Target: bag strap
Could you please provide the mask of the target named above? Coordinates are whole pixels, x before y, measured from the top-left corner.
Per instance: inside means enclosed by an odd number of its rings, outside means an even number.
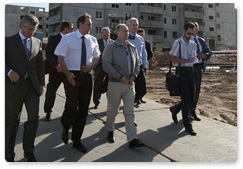
[[[181,44],[180,40],[178,40],[179,44],[179,59],[181,59]],[[170,61],[170,66],[169,73],[171,73],[172,63],[171,59]],[[181,63],[179,63],[179,73],[180,71]]]

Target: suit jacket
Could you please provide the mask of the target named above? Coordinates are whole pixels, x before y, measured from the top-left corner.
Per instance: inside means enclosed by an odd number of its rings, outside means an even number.
[[[48,42],[46,48],[46,58],[48,58],[44,61],[45,73],[47,74],[50,70],[55,69],[55,67],[59,64],[58,61],[58,56],[54,54],[54,52],[62,37],[60,33],[56,35],[54,35],[49,37]]]
[[[212,53],[208,46],[207,45],[205,41],[206,40],[200,37],[198,37],[199,42],[202,47],[202,52],[205,56],[207,58],[203,59],[202,66],[202,68],[205,72],[206,66],[206,61],[211,57]]]
[[[107,46],[104,51],[103,56],[102,65],[104,70],[109,76],[109,81],[114,82],[120,82],[120,76],[124,76],[128,79],[130,79],[130,75],[134,75],[136,78],[139,72],[139,56],[138,56],[136,47],[131,43],[127,40],[127,45],[130,53],[131,59],[131,73],[128,72],[128,66],[126,49],[125,49],[123,44],[122,43],[118,38],[115,42]]]
[[[101,39],[98,39],[98,43],[100,52],[101,52],[99,65],[103,64],[102,63],[102,55],[105,47],[104,46],[103,38],[99,38]],[[110,44],[115,41],[111,39],[109,39],[109,44]]]
[[[153,55],[153,51],[152,53],[150,42],[146,41],[145,42],[145,47],[147,54],[147,60],[151,59]]]
[[[41,41],[35,37],[31,37],[31,41],[32,45],[31,49],[31,53],[28,62],[27,59],[27,55],[19,33],[16,34],[5,38],[5,95],[7,96],[11,96],[17,89],[20,83],[21,83],[26,72],[28,72],[29,78],[30,78],[34,88],[37,93],[37,95],[40,95],[40,85],[44,85],[44,74],[43,57],[41,47]],[[11,69],[18,73],[20,77],[19,81],[17,82],[11,82],[10,79],[7,74]]]

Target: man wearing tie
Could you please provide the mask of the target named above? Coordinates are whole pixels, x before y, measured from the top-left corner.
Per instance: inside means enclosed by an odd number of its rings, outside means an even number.
[[[129,37],[128,41],[134,45],[135,45],[139,57],[139,61],[140,71],[135,81],[135,92],[136,90],[135,101],[134,101],[138,106],[139,101],[146,93],[146,81],[145,77],[147,70],[147,62],[148,64],[147,57],[147,53],[145,49],[145,43],[143,37],[137,34],[139,23],[138,24],[138,19],[134,18],[130,18],[128,21],[127,25],[129,29]]]
[[[72,135],[73,147],[77,149],[82,152],[86,153],[87,149],[81,142],[81,138],[85,125],[92,92],[92,77],[90,71],[96,67],[99,62],[99,57],[100,53],[97,41],[97,39],[89,34],[92,27],[91,15],[85,13],[77,19],[77,30],[64,36],[61,40],[56,49],[54,54],[58,56],[58,60],[65,75],[64,84],[65,91],[66,97],[65,109],[61,118],[61,123],[63,127],[62,135],[62,139],[65,144],[69,143],[68,142],[68,134],[70,126],[73,122]]]
[[[21,20],[20,27],[20,31],[16,34],[9,37],[6,37],[5,42],[5,155],[6,161],[10,162],[14,162],[15,155],[14,150],[16,137],[20,120],[20,116],[22,109],[24,103],[26,108],[27,114],[27,120],[24,124],[23,145],[24,152],[24,156],[28,162],[35,162],[36,160],[34,153],[34,143],[38,126],[39,112],[39,97],[43,94],[44,78],[44,74],[43,57],[41,47],[41,42],[39,39],[32,37],[37,29],[39,22],[35,16],[31,15],[25,15]]]
[[[113,42],[115,42],[111,39],[110,38],[110,29],[107,27],[103,27],[101,31],[101,37],[103,38],[98,39],[99,49],[101,53],[100,57],[100,61],[98,65],[94,70],[94,84],[93,101],[97,110],[98,106],[100,103],[101,92],[98,91],[99,86],[100,86],[103,81],[106,74],[103,70],[102,65],[102,54],[106,46]]]
[[[47,88],[45,97],[44,110],[46,114],[46,118],[45,119],[46,121],[50,121],[51,120],[51,116],[52,108],[53,108],[56,96],[56,92],[60,85],[64,80],[65,75],[63,73],[60,65],[58,62],[58,55],[57,57],[54,53],[55,49],[63,36],[68,33],[73,32],[73,24],[72,22],[64,21],[61,24],[61,32],[56,35],[52,36],[49,37],[48,42],[46,48],[46,55],[47,59],[45,60],[44,65],[49,65],[44,67],[50,67],[49,74],[49,83],[47,84]]]
[[[202,74],[202,70],[205,71],[206,63],[206,61],[210,58],[212,53],[210,49],[208,47],[204,39],[200,37],[197,36],[197,34],[199,30],[199,26],[197,22],[194,22],[195,27],[193,36],[191,38],[197,45],[197,53],[198,63],[193,65],[193,70],[195,81],[196,90],[195,91],[195,96],[194,100],[192,104],[191,111],[191,115],[194,120],[198,121],[202,120],[196,115],[196,106],[198,102],[199,98],[200,90],[201,86]],[[176,114],[180,111],[182,107],[182,103],[180,101],[180,103],[174,106],[170,107],[170,111],[172,112],[172,116],[174,120],[175,123],[177,123],[177,119]]]

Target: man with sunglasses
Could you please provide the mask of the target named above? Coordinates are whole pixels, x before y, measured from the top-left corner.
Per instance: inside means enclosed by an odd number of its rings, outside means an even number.
[[[58,56],[55,55],[54,52],[62,37],[67,34],[71,32],[73,32],[73,23],[68,21],[63,21],[61,24],[61,32],[56,35],[52,36],[49,37],[48,42],[46,48],[46,58],[47,58],[44,63],[46,74],[48,70],[49,76],[49,82],[47,85],[47,89],[45,97],[44,110],[46,114],[45,120],[48,121],[52,120],[51,119],[51,115],[52,109],[53,108],[56,96],[56,92],[63,81],[65,76],[60,65],[58,61]]]
[[[196,114],[196,106],[198,102],[199,98],[200,90],[201,86],[202,74],[202,70],[205,71],[206,63],[206,61],[210,58],[212,53],[210,49],[208,47],[204,39],[200,37],[197,36],[197,34],[199,30],[199,26],[197,22],[194,22],[195,27],[193,36],[191,38],[197,45],[197,53],[198,63],[197,63],[193,65],[193,69],[195,81],[195,88],[196,86],[195,92],[195,96],[194,101],[192,104],[191,111],[191,115],[192,119],[197,121],[201,121],[201,120]],[[181,110],[182,104],[180,103],[175,106],[170,107],[170,111],[174,114],[173,118],[176,123],[177,121],[176,113],[177,114]]]
[[[182,111],[183,122],[185,129],[190,135],[195,136],[196,132],[193,130],[190,117],[191,117],[191,106],[194,100],[194,91],[195,93],[194,84],[193,63],[197,60],[196,56],[197,46],[195,42],[191,40],[191,35],[192,37],[195,27],[194,23],[189,22],[184,25],[183,34],[181,38],[174,41],[172,48],[170,52],[171,58],[171,60],[174,66],[176,66],[176,73],[180,74],[181,96],[181,102],[173,107],[180,106],[181,103],[181,107]],[[172,117],[175,123],[178,123],[176,115],[179,112],[175,113],[173,110],[172,113]],[[179,63],[180,65],[180,70],[179,67]]]

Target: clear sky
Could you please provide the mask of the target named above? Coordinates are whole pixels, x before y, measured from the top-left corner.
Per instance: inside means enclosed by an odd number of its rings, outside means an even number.
[[[46,9],[44,10],[48,12],[49,10],[49,4],[47,3],[8,3],[6,4],[12,5],[27,6],[38,7],[42,7]]]

